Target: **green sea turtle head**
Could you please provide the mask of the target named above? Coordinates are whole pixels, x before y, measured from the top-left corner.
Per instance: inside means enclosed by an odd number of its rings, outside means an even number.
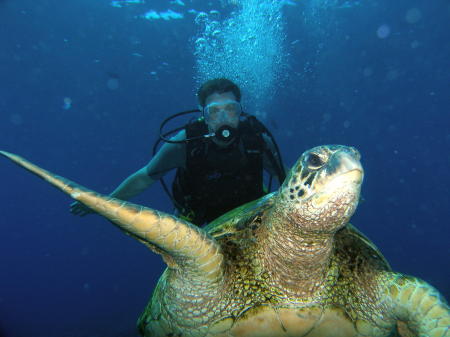
[[[358,204],[363,176],[363,169],[360,162],[360,153],[352,147],[337,145],[327,145],[313,148],[303,153],[294,166],[280,189],[279,196],[281,200],[280,205],[281,210],[291,223],[295,223],[299,230],[304,233],[333,233],[346,224],[354,212]]]

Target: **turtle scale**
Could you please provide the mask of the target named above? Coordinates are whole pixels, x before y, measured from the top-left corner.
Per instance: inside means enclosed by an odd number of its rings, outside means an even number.
[[[446,301],[437,290],[422,280],[392,271],[388,263],[373,243],[348,222],[357,206],[363,174],[358,151],[349,147],[332,145],[319,147],[306,151],[295,164],[279,191],[229,212],[203,229],[177,218],[151,209],[98,194],[64,178],[53,174],[16,155],[2,151],[0,153],[91,208],[111,221],[127,234],[132,236],[163,257],[168,266],[161,277],[146,308],[138,321],[139,332],[144,336],[241,337],[320,337],[397,336],[408,337],[417,336],[450,337],[450,311]]]

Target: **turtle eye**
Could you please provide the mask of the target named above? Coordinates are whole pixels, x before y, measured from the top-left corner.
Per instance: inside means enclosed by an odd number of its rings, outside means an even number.
[[[309,169],[318,169],[324,165],[324,162],[320,156],[314,153],[310,153],[307,158],[306,161],[307,164]]]

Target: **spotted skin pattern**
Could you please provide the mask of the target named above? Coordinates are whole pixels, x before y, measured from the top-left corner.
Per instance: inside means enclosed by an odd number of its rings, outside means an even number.
[[[372,242],[348,222],[358,204],[363,175],[359,154],[354,148],[336,145],[317,147],[305,152],[296,163],[279,191],[229,212],[203,229],[164,213],[98,194],[41,168],[14,154],[0,151],[2,155],[40,177],[107,218],[127,234],[132,236],[162,256],[168,267],[161,277],[147,306],[138,321],[138,330],[142,336],[296,337],[418,336],[450,337],[450,310],[445,300],[438,291],[424,281],[392,271],[388,263]]]

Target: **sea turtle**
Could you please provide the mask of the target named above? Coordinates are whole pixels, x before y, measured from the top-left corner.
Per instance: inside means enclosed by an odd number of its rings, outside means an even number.
[[[161,277],[148,305],[138,321],[139,332],[144,336],[215,336],[219,337],[302,336],[312,337],[377,336],[450,336],[450,313],[448,305],[438,291],[424,281],[392,271],[385,259],[374,245],[348,222],[357,207],[363,175],[358,153],[354,148],[337,145],[315,147],[301,156],[278,191],[228,213],[202,229],[168,214],[98,194],[61,177],[52,174],[13,154],[0,152],[5,156],[41,177],[110,220],[128,234],[134,237],[162,256],[168,267]]]

